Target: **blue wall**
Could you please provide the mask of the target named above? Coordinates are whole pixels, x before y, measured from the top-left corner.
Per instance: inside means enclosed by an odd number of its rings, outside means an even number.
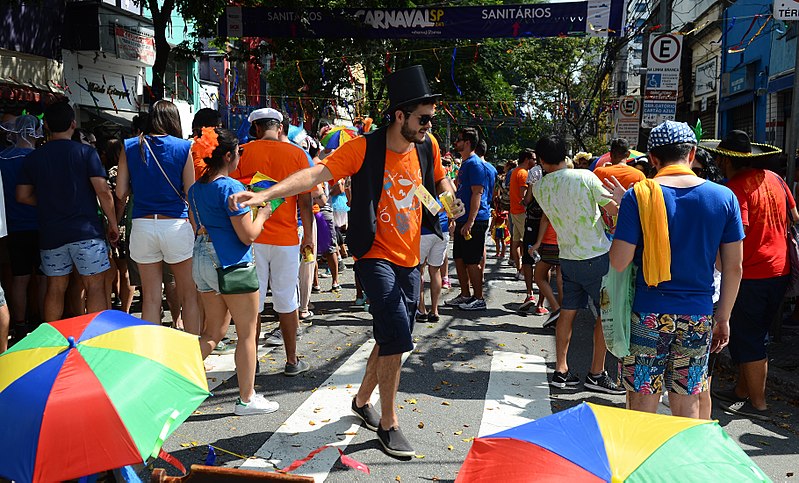
[[[771,36],[769,32],[773,25],[767,25],[761,34],[750,43],[749,42],[766,21],[771,10],[773,0],[738,0],[723,12],[722,61],[722,73],[730,73],[733,80],[747,77],[743,86],[739,84],[739,92],[721,98],[720,108],[732,101],[754,96],[754,128],[753,133],[755,142],[765,142],[766,132],[766,116],[767,98],[766,89],[768,85],[769,69],[771,58]],[[722,138],[731,128],[732,122],[729,110],[719,113],[719,134]],[[746,48],[742,53],[728,53],[730,48]],[[757,89],[761,89],[762,95],[756,95]],[[743,75],[748,70],[748,76]],[[760,18],[753,18],[759,14]]]

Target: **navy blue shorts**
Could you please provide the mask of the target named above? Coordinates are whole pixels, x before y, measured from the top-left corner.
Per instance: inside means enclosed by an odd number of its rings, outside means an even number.
[[[412,334],[415,312],[418,305],[420,289],[420,275],[418,267],[409,268],[401,267],[382,259],[360,259],[354,265],[355,273],[370,303],[369,310],[373,318],[373,334],[379,349],[379,356],[385,356],[399,354],[413,350]]]
[[[767,351],[768,331],[776,315],[787,287],[789,276],[762,279],[742,279],[736,300],[730,317],[730,334],[729,349],[732,360],[737,363],[743,363],[759,361],[767,358]]]
[[[602,279],[607,274],[609,267],[609,256],[607,253],[597,257],[585,260],[574,260],[560,259],[561,270],[563,281],[563,298],[562,309],[567,310],[577,310],[587,308],[589,296],[599,314],[599,297]]]

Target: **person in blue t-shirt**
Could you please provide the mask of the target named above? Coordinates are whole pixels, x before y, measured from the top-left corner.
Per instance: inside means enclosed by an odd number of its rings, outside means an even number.
[[[236,416],[271,413],[279,408],[278,404],[255,393],[254,384],[256,365],[259,310],[258,303],[258,290],[242,294],[220,294],[217,269],[242,264],[251,264],[253,260],[252,243],[261,232],[271,212],[269,207],[260,208],[254,218],[249,207],[230,211],[227,201],[229,195],[245,190],[242,183],[227,176],[239,163],[238,141],[234,134],[226,129],[205,127],[192,148],[193,157],[203,159],[207,168],[201,178],[189,188],[188,196],[190,215],[197,235],[194,243],[192,273],[203,304],[205,319],[200,339],[201,353],[204,360],[214,350],[227,331],[232,315],[238,337],[235,354],[236,368],[240,396],[234,407]]]
[[[67,102],[51,104],[44,112],[44,122],[51,135],[49,142],[28,154],[23,163],[18,179],[16,198],[19,203],[35,206],[38,215],[39,243],[42,270],[48,278],[43,317],[45,322],[60,320],[63,314],[64,298],[74,264],[86,290],[86,310],[91,313],[108,309],[103,272],[110,268],[105,229],[97,212],[98,201],[108,221],[107,234],[108,241],[115,246],[119,236],[113,197],[106,180],[107,174],[94,147],[70,140],[76,128],[75,112]]]
[[[689,167],[695,156],[697,139],[686,123],[667,121],[653,128],[648,141],[649,156],[658,171],[654,181],[642,180],[627,192],[619,182],[607,183],[615,202],[620,204],[617,227],[609,255],[611,266],[621,273],[633,262],[638,268],[632,306],[629,356],[623,357],[620,363],[623,383],[628,393],[631,409],[655,413],[662,392],[668,391],[672,415],[696,418],[700,415],[700,393],[706,391],[709,352],[719,352],[729,341],[731,313],[741,279],[743,226],[738,201],[730,189],[697,177]],[[717,254],[720,254],[722,278],[717,311],[713,310],[714,270]]]
[[[2,180],[8,236],[8,251],[13,254],[10,260],[12,280],[10,295],[8,300],[14,340],[22,339],[30,328],[26,326],[26,311],[28,287],[32,275],[37,272],[41,263],[39,249],[37,213],[35,207],[19,203],[16,199],[16,188],[23,163],[27,155],[34,150],[36,139],[43,137],[40,120],[31,114],[16,117],[11,126],[2,125],[3,129],[9,130],[9,135],[14,144],[0,153],[0,173]],[[37,300],[40,314],[43,300]],[[43,285],[46,281],[41,277],[39,283]],[[5,340],[0,340],[1,347]]]
[[[456,220],[453,253],[461,289],[461,293],[455,298],[447,301],[446,305],[458,307],[463,310],[486,310],[486,305],[483,296],[481,265],[485,250],[485,235],[489,225],[491,200],[493,193],[496,171],[491,165],[483,161],[475,152],[480,141],[477,131],[473,128],[463,128],[455,142],[455,147],[464,159],[458,174],[458,186],[456,195],[466,208],[466,213]],[[470,282],[475,292],[470,292]]]

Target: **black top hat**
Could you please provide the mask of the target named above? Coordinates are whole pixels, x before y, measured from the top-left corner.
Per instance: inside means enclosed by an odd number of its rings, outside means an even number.
[[[415,65],[395,71],[385,78],[389,99],[389,106],[385,113],[393,113],[396,109],[405,105],[426,101],[436,102],[441,96],[440,94],[432,94],[429,85],[428,80],[421,65]]]
[[[718,155],[739,158],[751,158],[779,154],[782,149],[766,144],[752,143],[747,133],[739,130],[734,130],[729,132],[723,140],[703,140],[699,142],[699,146]]]

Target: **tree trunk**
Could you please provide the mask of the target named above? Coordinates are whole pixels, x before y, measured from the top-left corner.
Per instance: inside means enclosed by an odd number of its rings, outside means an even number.
[[[171,13],[174,6],[174,1],[166,1],[159,9],[158,0],[148,0],[148,7],[152,15],[153,23],[155,47],[155,61],[152,70],[153,77],[151,86],[153,101],[164,98],[165,94],[165,87],[164,78],[171,48],[166,36],[166,31],[171,17]]]

